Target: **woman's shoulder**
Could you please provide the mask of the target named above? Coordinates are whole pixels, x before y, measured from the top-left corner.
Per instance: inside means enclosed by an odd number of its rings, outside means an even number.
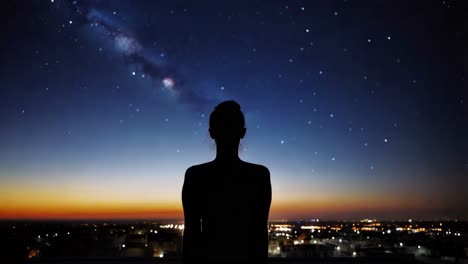
[[[206,173],[206,171],[210,169],[212,166],[212,162],[207,162],[205,163],[199,164],[190,166],[186,171],[185,175],[196,175]]]
[[[259,164],[252,163],[243,161],[245,167],[249,170],[253,171],[257,174],[266,175],[264,176],[268,176],[270,175],[270,171],[269,170],[266,166]]]

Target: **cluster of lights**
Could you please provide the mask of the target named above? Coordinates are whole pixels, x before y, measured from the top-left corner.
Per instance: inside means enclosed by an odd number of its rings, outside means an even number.
[[[326,227],[322,226],[302,226],[299,228],[304,229],[309,229],[313,231],[317,229],[326,229]]]
[[[166,225],[161,225],[160,228],[165,229],[177,229],[182,230],[184,229],[184,225],[183,224],[179,225],[175,224],[177,225],[172,224],[168,224]]]
[[[304,244],[304,240],[294,240],[293,244],[294,242],[294,245]]]

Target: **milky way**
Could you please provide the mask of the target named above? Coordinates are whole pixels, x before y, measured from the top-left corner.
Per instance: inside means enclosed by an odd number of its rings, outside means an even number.
[[[130,67],[138,69],[141,74],[150,78],[154,81],[156,86],[161,88],[166,91],[169,96],[176,96],[180,102],[189,104],[197,110],[203,109],[205,106],[213,104],[212,100],[194,88],[196,85],[187,83],[185,79],[178,72],[175,67],[155,56],[141,44],[137,37],[132,34],[129,30],[124,30],[109,14],[116,11],[111,11],[106,8],[106,1],[74,1],[69,4],[82,25],[90,26],[97,29],[93,33],[97,33],[107,37],[114,44],[116,52],[123,56],[125,61]]]

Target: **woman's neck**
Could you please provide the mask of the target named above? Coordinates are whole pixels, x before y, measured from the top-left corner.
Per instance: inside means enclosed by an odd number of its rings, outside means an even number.
[[[214,159],[217,161],[221,161],[223,162],[228,161],[226,162],[233,161],[239,161],[240,159],[238,153],[238,145],[234,145],[236,146],[222,146],[224,147],[217,146],[216,158]]]

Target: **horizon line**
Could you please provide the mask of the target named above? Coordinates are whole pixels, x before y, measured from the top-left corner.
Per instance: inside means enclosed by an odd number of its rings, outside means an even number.
[[[143,222],[156,221],[167,222],[169,221],[184,222],[184,218],[0,218],[0,222],[71,222],[81,222],[88,221],[107,222],[105,221],[114,222],[126,222],[130,221],[135,222]],[[411,219],[411,222],[429,222],[444,221],[463,222],[468,221],[468,219],[464,218],[430,218],[432,219],[424,218],[409,218],[401,219],[403,218],[388,219],[384,218],[382,219],[371,217],[367,218],[359,219],[354,219],[350,218],[348,219],[344,218],[340,219],[336,218],[326,218],[292,219],[268,219],[268,223],[284,222],[282,223],[291,222],[312,222],[316,223],[325,222],[360,222],[364,220],[368,220],[384,222],[409,222]],[[242,222],[242,219],[238,220]]]

